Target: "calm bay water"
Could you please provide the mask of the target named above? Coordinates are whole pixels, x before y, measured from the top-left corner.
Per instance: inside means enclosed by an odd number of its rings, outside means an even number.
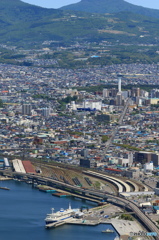
[[[0,240],[82,240],[114,240],[116,233],[110,234],[100,232],[108,227],[112,230],[112,225],[106,225],[102,224],[94,227],[84,226],[80,226],[66,225],[53,229],[45,230],[45,224],[44,219],[47,213],[50,213],[53,207],[57,212],[61,207],[65,209],[68,208],[69,203],[71,203],[72,208],[79,208],[83,205],[88,205],[90,208],[95,206],[82,201],[75,200],[68,198],[62,198],[54,197],[48,193],[41,192],[37,189],[32,188],[31,185],[22,182],[10,181],[0,182],[0,186],[5,186],[10,188],[10,191],[0,189]]]

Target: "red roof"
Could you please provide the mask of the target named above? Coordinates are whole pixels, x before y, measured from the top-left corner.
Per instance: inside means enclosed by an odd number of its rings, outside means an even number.
[[[71,135],[75,138],[80,138],[82,136],[75,135]]]
[[[122,172],[122,170],[109,168],[105,168],[105,170],[113,171],[118,172]]]
[[[4,90],[0,92],[4,93],[8,93],[8,91],[6,90]]]
[[[22,161],[24,168],[27,174],[28,173],[34,173],[35,174],[36,173],[30,161]]]
[[[67,141],[54,141],[54,144],[63,144],[67,143]]]

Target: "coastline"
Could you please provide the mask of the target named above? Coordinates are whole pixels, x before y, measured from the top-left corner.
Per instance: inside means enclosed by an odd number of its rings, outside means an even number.
[[[1,176],[0,177],[0,181],[4,181],[13,180],[13,178],[9,177],[5,176],[7,177]]]
[[[139,225],[137,221],[130,222],[128,221],[120,220],[116,218],[112,218],[106,219],[102,218],[101,213],[100,215],[101,210],[104,210],[104,214],[109,214],[112,210],[113,209],[118,208],[119,210],[119,207],[114,206],[111,204],[106,204],[108,205],[99,206],[91,208],[90,208],[88,212],[85,209],[84,212],[84,219],[79,219],[75,220],[75,219],[65,222],[68,224],[75,225],[91,226],[95,226],[101,224],[107,224],[112,225],[112,226],[115,230],[117,234],[121,237],[124,235],[130,236],[130,232],[136,232],[143,231],[143,228]],[[12,178],[2,177],[0,180],[13,180]],[[136,227],[132,228],[132,225]]]

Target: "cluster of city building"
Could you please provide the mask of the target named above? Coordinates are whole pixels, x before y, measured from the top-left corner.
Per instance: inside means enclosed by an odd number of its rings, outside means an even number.
[[[20,156],[24,158],[36,158],[43,159],[47,161],[55,161],[84,166],[97,168],[112,172],[116,174],[121,174],[131,177],[138,177],[144,172],[153,172],[158,173],[159,157],[159,151],[158,110],[153,106],[157,106],[159,102],[159,90],[154,87],[150,92],[144,90],[135,85],[138,83],[143,84],[147,82],[150,84],[156,84],[158,80],[157,69],[157,65],[147,65],[145,66],[133,64],[130,68],[130,65],[114,65],[101,68],[72,70],[60,69],[55,69],[33,68],[0,64],[0,98],[3,103],[0,109],[0,152],[5,155]],[[84,90],[77,90],[81,86],[97,86],[101,84],[103,80],[108,86],[114,84],[113,88],[104,88],[102,92],[92,92]],[[113,131],[116,126],[118,126],[118,130],[107,152],[105,153],[106,142],[111,136]],[[129,107],[124,117],[122,124],[118,125],[119,119],[128,98],[130,99]],[[125,91],[121,88],[129,84],[134,84],[134,87]],[[61,102],[69,97],[71,101],[65,102],[63,110]]]

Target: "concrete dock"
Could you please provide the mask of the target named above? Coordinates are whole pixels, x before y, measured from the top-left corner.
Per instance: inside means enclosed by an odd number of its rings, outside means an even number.
[[[96,226],[100,224],[111,224],[116,231],[119,235],[120,236],[126,236],[124,235],[130,236],[131,231],[132,232],[137,233],[141,231],[142,233],[143,229],[138,223],[134,221],[130,221],[114,219],[107,220],[103,221],[95,220],[85,220],[81,219],[69,218],[69,219],[57,223],[47,224],[46,227],[48,229],[53,228],[66,224],[76,225],[91,226]]]
[[[45,228],[49,229],[50,228],[55,228],[62,225],[66,224],[79,225],[95,226],[101,223],[100,221],[94,220],[87,220],[72,218],[71,218],[64,220],[64,221],[52,223],[46,225]]]
[[[0,181],[12,180],[14,178],[0,176]]]
[[[78,225],[95,226],[98,225],[102,222],[95,220],[97,221],[90,220],[76,219],[72,219],[68,221],[67,224]]]
[[[136,233],[140,231],[143,231],[143,229],[136,221],[132,221],[122,220],[112,218],[112,219],[101,221],[102,224],[111,224],[114,228],[119,234],[120,235],[129,235],[130,237],[130,232],[134,232]]]
[[[66,221],[59,221],[61,222],[56,222],[48,224],[47,223],[45,227],[46,229],[53,228],[66,224]]]
[[[130,221],[119,219],[117,218],[119,217],[112,218],[111,216],[108,218],[104,218],[105,214],[112,214],[112,211],[121,213],[122,212],[118,207],[114,207],[113,205],[113,211],[112,209],[112,205],[110,204],[108,204],[104,206],[100,206],[87,210],[83,210],[84,214],[83,218],[80,219],[71,217],[71,218],[65,220],[57,223],[54,223],[46,225],[46,228],[53,228],[66,224],[76,225],[91,226],[95,226],[101,224],[111,224],[118,234],[124,238],[119,238],[122,239],[129,239],[125,237],[131,236],[130,235],[131,232],[135,233],[142,232],[142,231],[146,232],[146,230],[136,221]]]

